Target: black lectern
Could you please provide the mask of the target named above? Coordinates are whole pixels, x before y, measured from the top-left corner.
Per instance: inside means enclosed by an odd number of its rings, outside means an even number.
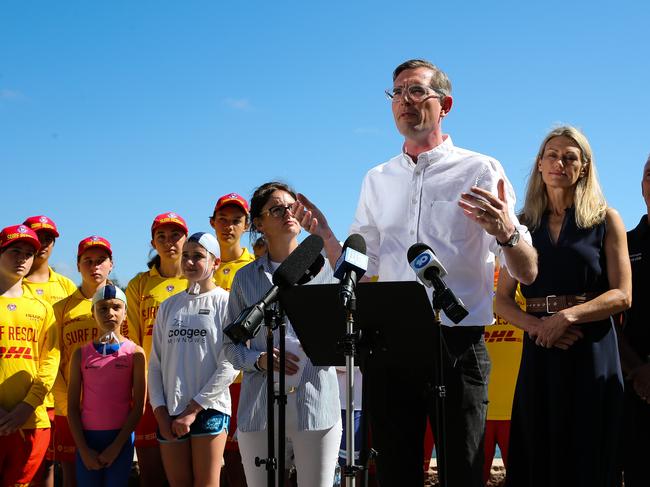
[[[387,366],[415,370],[429,376],[434,383],[439,377],[437,354],[440,349],[440,325],[424,286],[416,282],[379,282],[357,284],[356,291],[355,331],[352,337],[347,333],[346,312],[339,300],[339,284],[300,286],[283,289],[280,294],[280,301],[307,355],[315,366],[346,366],[346,351],[354,350],[364,374],[364,390],[367,382],[382,379],[368,374]],[[365,424],[368,416],[365,412],[370,406],[364,396],[363,401],[364,432],[360,463],[365,464],[369,454],[366,442]],[[442,457],[444,448],[438,448],[438,456]],[[443,438],[436,438],[440,446],[444,445]],[[347,391],[349,398],[353,391]]]

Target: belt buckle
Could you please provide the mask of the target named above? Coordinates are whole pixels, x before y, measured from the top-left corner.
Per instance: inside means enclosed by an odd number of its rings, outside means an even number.
[[[554,314],[557,312],[555,311],[550,311],[549,306],[549,298],[553,298],[558,296],[554,295],[549,295],[545,297],[546,303],[546,310],[547,314]]]

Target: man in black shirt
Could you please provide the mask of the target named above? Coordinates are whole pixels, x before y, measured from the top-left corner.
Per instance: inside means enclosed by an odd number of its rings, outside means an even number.
[[[650,298],[650,225],[648,219],[650,212],[650,156],[643,168],[642,193],[648,211],[635,228],[627,233],[629,254],[632,268],[633,288],[632,306],[626,313],[619,339],[622,366],[625,377],[625,407],[624,418],[625,426],[621,457],[621,467],[624,473],[625,487],[648,486],[648,469],[647,464],[650,457]]]

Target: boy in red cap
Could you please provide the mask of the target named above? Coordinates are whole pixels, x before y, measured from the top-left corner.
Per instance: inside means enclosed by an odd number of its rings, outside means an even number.
[[[241,268],[255,260],[255,256],[249,252],[247,248],[241,246],[241,236],[248,230],[250,222],[249,206],[247,201],[237,193],[229,193],[219,198],[215,206],[213,214],[210,218],[210,224],[214,230],[220,247],[221,263],[216,271],[214,280],[216,284],[226,290],[230,291],[235,274]],[[224,454],[225,463],[224,474],[228,483],[229,487],[238,487],[246,485],[244,472],[237,442],[234,438],[237,424],[236,416],[241,386],[241,373],[230,386],[232,405],[231,427],[229,432]]]
[[[59,352],[56,333],[50,332],[54,320],[51,306],[42,300],[35,297],[23,284],[23,279],[30,269],[35,255],[41,247],[36,233],[23,224],[4,228],[0,234],[0,486],[26,485],[33,479],[43,459],[49,442],[50,422],[43,402],[55,379],[59,363]]]
[[[55,459],[61,463],[63,474],[63,484],[67,487],[76,485],[75,460],[76,447],[67,420],[67,397],[69,378],[69,365],[74,352],[88,342],[98,337],[99,331],[92,315],[92,298],[97,289],[109,283],[108,276],[113,267],[111,245],[105,238],[94,235],[80,241],[78,247],[77,266],[82,278],[81,284],[73,294],[59,301],[53,306],[61,355],[59,370],[53,389],[55,400]]]
[[[241,268],[254,260],[255,256],[250,253],[247,248],[241,246],[241,237],[248,229],[250,222],[249,209],[247,201],[237,193],[228,193],[217,200],[213,214],[209,220],[219,243],[221,255],[221,263],[215,274],[215,283],[224,289],[230,291],[235,273]]]
[[[35,255],[32,267],[23,282],[31,291],[52,305],[56,302],[72,294],[78,288],[72,280],[56,272],[48,265],[56,240],[60,236],[55,223],[45,215],[28,217],[23,223],[35,232],[41,245],[40,249]]]
[[[41,245],[40,250],[35,254],[33,264],[27,276],[23,279],[23,283],[32,293],[52,305],[58,301],[74,293],[77,287],[70,279],[54,271],[49,265],[49,259],[52,253],[56,238],[60,237],[55,222],[43,214],[26,218],[23,224],[35,232]],[[54,454],[54,432],[50,436],[50,443],[41,468],[35,477],[37,481],[42,479],[44,487],[54,487],[54,470],[53,466]],[[45,399],[45,403],[52,426],[54,426],[54,398],[52,393],[48,393]]]

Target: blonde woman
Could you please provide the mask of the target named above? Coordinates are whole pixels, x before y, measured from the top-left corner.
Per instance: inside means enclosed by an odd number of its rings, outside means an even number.
[[[530,176],[521,220],[531,231],[533,242],[539,256],[539,274],[531,285],[521,284],[521,291],[526,300],[526,311],[521,311],[514,299],[517,281],[505,272],[500,273],[495,308],[498,314],[525,331],[522,358],[513,405],[507,485],[519,487],[533,486],[578,487],[614,486],[616,453],[623,388],[616,338],[611,316],[629,307],[631,300],[631,275],[624,225],[618,213],[607,205],[599,185],[589,142],[581,132],[572,127],[559,127],[548,134],[542,143]]]

